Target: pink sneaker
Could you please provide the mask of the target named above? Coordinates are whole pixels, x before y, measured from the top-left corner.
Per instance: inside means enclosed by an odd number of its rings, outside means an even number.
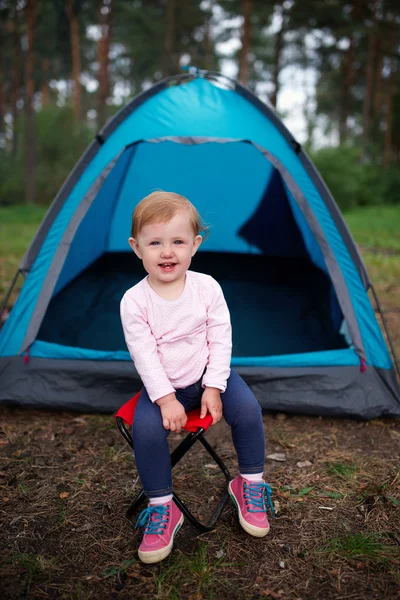
[[[183,523],[184,519],[183,515],[174,502],[171,501],[167,503],[158,505],[150,505],[144,510],[140,514],[136,523],[135,527],[145,527],[142,541],[139,548],[138,553],[140,560],[145,563],[155,563],[161,561],[169,555],[173,546],[174,537]]]
[[[252,482],[239,475],[229,483],[229,493],[237,508],[239,520],[240,524],[246,532],[255,537],[263,537],[268,534],[270,528],[266,512],[269,506],[273,515],[274,510],[271,498],[272,491],[269,485],[263,481],[261,482]]]

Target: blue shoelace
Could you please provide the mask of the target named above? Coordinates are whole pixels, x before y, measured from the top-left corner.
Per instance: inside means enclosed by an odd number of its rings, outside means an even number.
[[[141,512],[134,527],[145,527],[144,534],[163,534],[169,519],[169,513],[168,506],[160,505],[150,505]]]
[[[272,515],[274,515],[274,508],[271,497],[272,491],[269,485],[265,482],[252,482],[248,485],[245,481],[244,486],[244,497],[247,505],[251,504],[253,508],[248,508],[249,512],[267,512],[269,506],[271,510]]]

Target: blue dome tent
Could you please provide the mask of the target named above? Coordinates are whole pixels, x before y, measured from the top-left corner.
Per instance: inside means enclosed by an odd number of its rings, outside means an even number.
[[[263,409],[319,415],[342,415],[369,418],[385,415],[400,416],[400,393],[392,362],[367,292],[372,288],[367,271],[335,202],[311,162],[271,108],[234,81],[215,73],[198,72],[179,75],[162,81],[133,100],[109,122],[80,159],[51,206],[25,256],[19,270],[26,278],[16,303],[0,333],[0,401],[17,405],[99,411],[113,411],[142,386],[126,348],[119,319],[119,303],[124,291],[145,276],[144,270],[127,245],[132,210],[140,199],[155,189],[174,191],[190,198],[212,230],[194,258],[191,269],[212,274],[221,284],[231,312],[233,328],[233,365],[251,386]]]

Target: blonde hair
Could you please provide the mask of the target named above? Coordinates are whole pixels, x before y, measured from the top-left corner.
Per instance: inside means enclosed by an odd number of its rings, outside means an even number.
[[[208,228],[204,223],[196,208],[183,196],[173,192],[155,191],[150,194],[141,200],[133,211],[132,220],[131,237],[135,239],[145,225],[157,223],[167,223],[180,211],[185,210],[189,211],[189,216],[194,235],[204,234],[208,234]]]

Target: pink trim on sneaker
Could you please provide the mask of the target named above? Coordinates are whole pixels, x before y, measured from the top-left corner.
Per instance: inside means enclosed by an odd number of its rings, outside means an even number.
[[[251,535],[257,537],[263,537],[268,534],[270,528],[267,516],[267,510],[269,505],[273,514],[273,505],[270,497],[272,493],[270,486],[265,481],[257,482],[252,482],[239,475],[229,483],[229,493],[235,504],[238,511],[238,516],[240,524],[245,531]]]
[[[183,515],[175,503],[173,501],[159,505],[150,505],[144,510],[140,514],[136,523],[135,527],[144,527],[144,535],[138,551],[138,554],[141,561],[148,564],[159,562],[168,556],[172,550],[174,537],[183,523],[184,519]]]

